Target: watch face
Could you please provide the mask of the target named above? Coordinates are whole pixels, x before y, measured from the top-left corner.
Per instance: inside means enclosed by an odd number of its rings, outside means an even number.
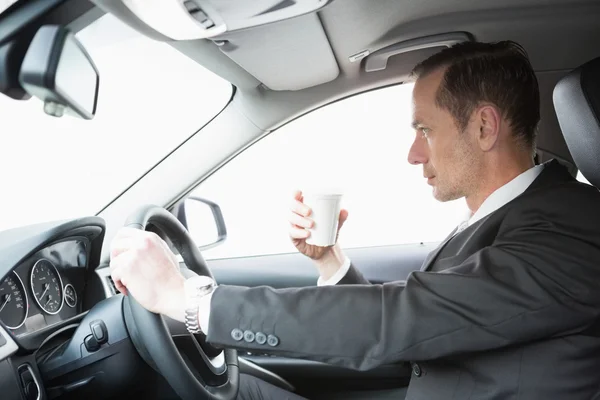
[[[214,279],[207,276],[199,275],[201,276],[196,276],[189,279],[192,283],[193,282],[195,286],[200,287],[211,286],[215,284],[215,283]]]
[[[186,294],[186,297],[195,297],[202,296],[212,291],[216,285],[215,280],[207,276],[195,276],[186,280],[184,285]]]

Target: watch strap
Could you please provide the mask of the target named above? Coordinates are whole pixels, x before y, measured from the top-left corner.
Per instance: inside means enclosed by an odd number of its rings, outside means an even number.
[[[197,334],[201,332],[198,315],[201,298],[214,291],[216,284],[213,279],[205,276],[196,276],[186,280],[184,287],[185,287],[186,306],[184,320],[187,329],[190,333]]]

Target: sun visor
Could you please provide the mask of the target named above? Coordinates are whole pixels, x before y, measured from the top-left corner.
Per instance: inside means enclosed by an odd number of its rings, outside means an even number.
[[[313,13],[267,25],[253,28],[237,33],[228,33],[213,39],[221,51],[270,89],[278,91],[287,90],[299,90],[334,80],[339,74],[339,68],[328,40],[318,16]]]
[[[327,5],[330,0],[304,0],[300,1],[288,0],[136,0],[120,0],[137,18],[156,31],[173,40],[190,40],[211,38],[226,32],[232,32],[280,21],[315,12]]]

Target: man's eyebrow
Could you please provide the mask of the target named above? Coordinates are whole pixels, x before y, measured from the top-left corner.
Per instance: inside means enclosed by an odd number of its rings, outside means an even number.
[[[416,120],[414,120],[411,125],[413,129],[417,129],[423,124],[420,121]]]

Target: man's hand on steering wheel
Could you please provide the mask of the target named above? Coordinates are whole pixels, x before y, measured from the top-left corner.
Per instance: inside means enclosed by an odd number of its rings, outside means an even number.
[[[186,293],[186,285],[192,288],[184,276],[189,276],[193,279],[205,277],[214,283],[211,272],[187,230],[175,216],[163,208],[153,205],[143,205],[132,213],[111,243],[111,274],[118,289],[126,295],[122,303],[122,313],[133,344],[142,358],[163,376],[179,397],[185,400],[232,400],[236,398],[239,386],[239,369],[236,349],[224,349],[217,354],[207,353],[194,335],[176,334],[178,343],[196,343],[191,347],[185,347],[184,353],[177,345],[167,323],[163,319],[161,314],[181,322],[185,321],[186,310],[192,303]],[[180,269],[178,261],[166,243],[157,235],[145,230],[150,226],[160,230],[176,247],[186,265]],[[190,364],[190,356],[202,361]]]
[[[184,284],[185,278],[182,274],[176,257],[165,242],[156,233],[125,227],[120,229],[111,244],[111,260],[110,264],[111,274],[117,289],[126,295],[131,294],[143,307],[152,312],[164,315],[179,321],[183,322],[185,314],[185,295]]]

